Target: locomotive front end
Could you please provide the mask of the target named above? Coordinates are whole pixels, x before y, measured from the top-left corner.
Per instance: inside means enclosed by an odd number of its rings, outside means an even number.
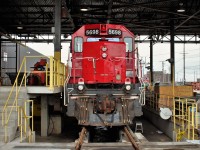
[[[80,125],[91,126],[121,126],[131,124],[134,117],[142,115],[141,106],[138,101],[140,92],[139,89],[140,84],[137,79],[135,63],[134,40],[134,35],[124,27],[119,25],[103,24],[97,24],[93,25],[85,25],[72,36],[72,65],[71,76],[68,83],[68,96],[67,94],[68,102],[67,116],[71,116],[76,117]]]

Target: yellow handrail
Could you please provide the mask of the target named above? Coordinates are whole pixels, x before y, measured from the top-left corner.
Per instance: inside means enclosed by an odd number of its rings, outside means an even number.
[[[20,118],[19,116],[20,120],[20,124],[19,124],[21,136],[20,139],[21,143],[23,139],[23,132],[25,136],[27,139],[27,135],[29,139],[29,143],[31,142],[31,138],[33,135],[34,126],[33,119],[33,113],[34,115],[33,106],[34,108],[33,103],[34,105],[33,100],[26,100],[24,104],[24,108],[22,107],[18,107],[20,108],[19,110]],[[26,107],[27,103],[32,103],[32,113],[31,115],[27,115],[26,112]],[[27,125],[30,118],[32,120],[32,124],[30,128],[30,126],[28,126],[28,132],[27,131]],[[23,118],[24,120],[24,125],[23,122]],[[28,133],[28,135],[26,134]]]
[[[193,140],[197,138],[196,132],[194,131],[198,130],[198,129],[200,125],[199,119],[200,115],[200,112],[197,112],[197,103],[195,99],[181,97],[177,97],[170,95],[166,95],[150,92],[148,93],[146,93],[146,106],[144,106],[148,109],[159,112],[160,111],[156,108],[159,107],[166,107],[172,110],[173,112],[173,117],[171,118],[174,124],[174,130],[177,134],[176,140],[179,141],[184,137],[188,139]]]
[[[16,78],[14,83],[9,94],[4,106],[2,112],[2,125],[6,125],[7,124],[10,117],[10,114],[12,113],[9,113],[9,116],[7,120],[7,123],[5,123],[5,119],[7,118],[4,118],[4,114],[6,109],[7,109],[8,103],[10,99],[12,94],[13,94],[14,86],[16,89],[16,93],[15,98],[13,102],[13,105],[11,106],[14,106],[16,102],[16,107],[18,104],[18,95],[19,91],[21,88],[21,86],[23,82],[25,76],[23,75],[22,81],[21,81],[19,89],[18,86],[18,81],[19,75],[22,69],[22,67],[25,61],[25,57],[22,62],[22,65],[21,65]],[[10,112],[12,112],[12,108],[11,110]]]
[[[2,124],[7,130],[8,123],[10,119],[10,117],[13,111],[13,108],[19,109],[18,103],[18,99],[19,93],[23,84],[26,88],[26,84],[27,74],[32,72],[27,70],[27,59],[31,59],[31,58],[35,60],[35,58],[44,58],[48,59],[49,64],[49,66],[47,62],[46,67],[46,86],[49,87],[50,90],[53,90],[55,86],[56,87],[63,86],[66,76],[66,71],[65,73],[66,67],[63,63],[62,63],[51,56],[50,57],[42,56],[25,56],[23,60],[20,67],[14,83],[13,85],[3,108],[2,115]],[[13,99],[11,110],[10,108],[10,112],[8,112],[7,107],[8,109],[8,104],[13,94],[14,94],[14,101]],[[23,69],[24,69],[24,73],[20,84],[19,85],[18,80],[19,76]],[[5,132],[5,142],[7,141],[6,137],[7,137]],[[15,89],[15,93],[14,93],[14,89]],[[18,113],[19,115],[19,110]],[[18,123],[19,125],[19,122]]]

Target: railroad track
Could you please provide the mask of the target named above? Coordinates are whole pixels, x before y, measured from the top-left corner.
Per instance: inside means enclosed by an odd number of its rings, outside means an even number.
[[[85,127],[83,127],[80,133],[79,137],[80,138],[76,141],[75,150],[80,150],[83,143],[83,141],[86,135],[87,131]]]
[[[136,150],[140,150],[139,145],[137,144],[132,131],[129,126],[125,126],[127,127],[124,127],[124,132],[127,137],[131,143],[134,149]]]
[[[135,150],[140,150],[139,146],[136,141],[134,137],[135,137],[132,131],[129,126],[127,126],[123,128],[124,132],[124,133],[131,144],[134,149]],[[77,139],[75,143],[76,143],[75,148],[76,150],[80,150],[83,144],[83,142],[86,136],[87,131],[85,127],[83,127],[81,131],[78,139]],[[106,146],[106,143],[104,143],[105,145],[102,145],[105,147]],[[92,145],[96,143],[91,144],[90,142],[91,146]],[[114,146],[115,146],[114,142],[113,145]],[[119,142],[118,144],[120,144]],[[98,143],[97,145],[99,145]],[[109,144],[108,146],[110,146]]]

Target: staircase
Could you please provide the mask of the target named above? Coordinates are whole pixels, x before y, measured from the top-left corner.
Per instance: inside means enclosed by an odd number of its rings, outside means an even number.
[[[18,111],[13,106],[12,114],[11,112],[10,118],[8,122],[7,130],[7,134],[5,138],[5,135],[5,128],[3,126],[0,127],[0,142],[5,142],[5,140],[6,138],[6,142],[10,142],[11,141],[16,137],[16,133],[18,126]],[[10,86],[1,86],[0,89],[0,120],[2,126],[2,124],[2,115],[4,106],[8,96],[10,92],[12,87]],[[25,87],[21,87],[18,97],[18,106],[24,106],[24,102],[29,99],[29,97],[28,95]],[[14,90],[12,95],[11,95],[8,105],[7,113],[8,115],[13,105],[14,99],[15,99],[15,95],[16,91]]]

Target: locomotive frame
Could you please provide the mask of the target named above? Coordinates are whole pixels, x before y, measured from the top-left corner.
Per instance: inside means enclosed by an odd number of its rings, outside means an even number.
[[[140,102],[139,104],[140,87],[140,83],[137,75],[139,67],[137,67],[137,58],[134,40],[134,34],[129,31],[128,29],[121,25],[107,24],[94,24],[90,25],[84,25],[72,35],[71,51],[72,55],[71,61],[72,65],[66,91],[68,100],[67,115],[73,117],[77,118],[79,125],[90,126],[121,126],[131,124],[134,117],[143,115]]]

